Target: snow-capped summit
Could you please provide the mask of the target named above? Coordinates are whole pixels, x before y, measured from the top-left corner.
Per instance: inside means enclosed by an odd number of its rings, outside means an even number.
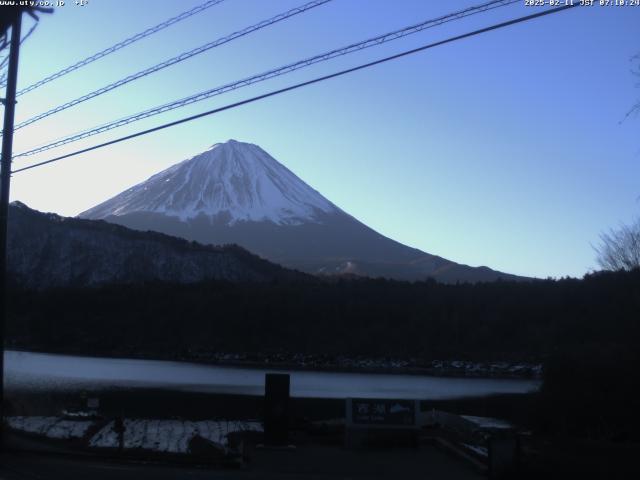
[[[217,143],[204,152],[171,167],[134,186],[109,200],[85,212],[81,216],[91,218],[100,218],[108,215],[121,216],[136,212],[156,213],[177,217],[184,221],[202,215],[233,224],[240,221],[269,221],[279,225],[290,225],[318,221],[318,214],[335,212],[340,210],[257,145],[229,140],[223,143]]]

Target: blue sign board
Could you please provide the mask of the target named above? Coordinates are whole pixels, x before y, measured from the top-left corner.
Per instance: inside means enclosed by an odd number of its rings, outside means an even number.
[[[356,398],[352,399],[347,399],[347,423],[354,426],[366,426],[411,427],[416,426],[417,420],[418,402],[414,400],[403,400],[383,399]]]

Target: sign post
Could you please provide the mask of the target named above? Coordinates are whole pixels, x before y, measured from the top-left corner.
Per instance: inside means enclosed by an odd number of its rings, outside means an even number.
[[[289,420],[290,374],[283,374],[270,373],[265,375],[264,433],[265,446],[272,446],[283,447],[288,445],[289,441]]]

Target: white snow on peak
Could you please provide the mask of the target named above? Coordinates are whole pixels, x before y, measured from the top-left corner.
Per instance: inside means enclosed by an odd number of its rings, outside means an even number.
[[[112,215],[119,216],[136,212],[160,213],[186,220],[201,215],[212,217],[224,214],[230,225],[239,221],[270,221],[274,223],[292,225],[316,221],[319,213],[329,213],[341,210],[308,185],[257,145],[230,140],[224,143],[217,143],[204,152],[169,168],[80,215],[89,218],[104,218]]]

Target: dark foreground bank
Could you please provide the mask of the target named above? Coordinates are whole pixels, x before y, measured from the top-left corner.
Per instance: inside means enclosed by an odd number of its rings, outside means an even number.
[[[3,465],[11,470],[1,471],[0,478],[91,478],[179,478],[183,476],[215,478],[336,478],[436,478],[482,478],[473,467],[450,452],[438,450],[432,440],[439,432],[423,427],[421,446],[415,450],[394,447],[352,451],[343,448],[345,401],[334,399],[292,398],[291,403],[291,442],[297,446],[293,451],[265,451],[254,447],[262,441],[253,434],[251,446],[243,445],[246,457],[241,468],[229,464],[192,468],[193,460],[177,460],[175,456],[157,455],[129,458],[133,463],[120,463],[124,457],[112,450],[98,460],[93,452],[74,448],[73,441],[52,440],[19,433],[5,437],[7,447],[17,452],[54,451],[67,456],[60,457],[42,456],[31,457],[16,452]],[[435,409],[461,414],[505,419],[517,427],[522,449],[521,463],[517,478],[631,478],[640,471],[637,463],[640,447],[637,443],[575,437],[570,435],[544,433],[537,427],[548,415],[540,393],[421,402],[422,413]],[[106,422],[117,416],[194,421],[209,419],[243,420],[264,418],[264,399],[258,396],[226,395],[147,389],[114,389],[100,392],[99,416]],[[8,397],[7,415],[55,416],[78,407],[86,399],[81,392],[53,393],[13,393]],[[142,465],[141,460],[152,463]]]

